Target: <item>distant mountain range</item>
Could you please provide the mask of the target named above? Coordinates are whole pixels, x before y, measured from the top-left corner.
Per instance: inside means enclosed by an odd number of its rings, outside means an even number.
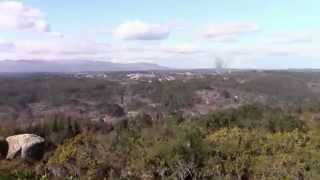
[[[167,70],[167,67],[160,66],[156,64],[148,63],[129,63],[125,64],[100,61],[71,61],[72,60],[66,61],[55,61],[33,60],[4,60],[0,62],[0,72],[16,73],[43,72],[60,72],[64,73],[71,72],[75,72],[98,71],[135,71],[158,70]]]

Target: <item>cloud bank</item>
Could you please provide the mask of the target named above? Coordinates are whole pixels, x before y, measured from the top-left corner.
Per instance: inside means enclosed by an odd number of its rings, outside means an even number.
[[[162,40],[168,38],[170,32],[169,28],[163,25],[157,24],[152,24],[140,21],[130,21],[122,24],[115,29],[114,34],[115,37],[124,40],[140,40],[144,41],[151,40]]]
[[[0,31],[9,31],[30,30],[42,32],[49,32],[50,28],[43,15],[41,11],[37,9],[27,6],[24,3],[16,1],[4,1],[0,2]]]
[[[260,30],[260,28],[258,25],[251,23],[224,23],[222,24],[213,24],[206,27],[203,33],[203,36],[207,39],[215,40],[221,42],[232,42],[236,40],[240,35],[248,34],[256,32]]]

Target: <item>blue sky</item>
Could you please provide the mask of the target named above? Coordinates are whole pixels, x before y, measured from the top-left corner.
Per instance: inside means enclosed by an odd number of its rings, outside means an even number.
[[[132,1],[119,0],[115,1],[107,0],[39,0],[9,1],[0,1],[0,60],[7,59],[19,59],[68,60],[89,60],[110,61],[123,63],[144,62],[149,62],[171,67],[186,68],[212,67],[215,58],[220,57],[229,67],[244,68],[320,68],[320,55],[318,50],[320,39],[318,35],[320,30],[319,11],[320,2],[315,0],[271,0],[267,1],[255,0],[227,0],[223,1],[213,0],[188,1],[184,0],[164,0],[160,1],[140,0]]]

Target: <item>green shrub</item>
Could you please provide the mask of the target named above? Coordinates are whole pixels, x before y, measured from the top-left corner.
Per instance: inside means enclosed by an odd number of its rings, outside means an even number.
[[[60,165],[68,162],[70,159],[75,157],[78,149],[77,145],[82,141],[84,141],[85,136],[81,135],[77,135],[77,136],[71,139],[67,140],[64,144],[60,145],[48,162],[50,164],[56,165]]]
[[[231,176],[235,175],[238,177],[249,176],[253,179],[297,179],[301,177],[308,179],[318,179],[320,176],[319,166],[320,168],[320,161],[317,159],[320,157],[319,144],[319,131],[317,131],[306,133],[296,131],[281,133],[271,133],[261,130],[246,130],[237,128],[231,129],[225,128],[213,133],[207,137],[208,142],[215,147],[213,153],[216,156],[210,157],[215,161],[211,162],[219,165],[212,171],[216,174],[221,174],[224,176]]]
[[[212,113],[207,116],[206,121],[206,125],[209,129],[211,128],[216,129],[228,127],[230,128],[234,127],[254,129],[255,128],[259,128],[266,129],[272,132],[279,132],[292,131],[296,129],[303,130],[305,126],[303,122],[295,115],[284,111],[280,109],[273,109],[269,107],[257,104],[251,105],[246,105],[236,109],[229,109]]]

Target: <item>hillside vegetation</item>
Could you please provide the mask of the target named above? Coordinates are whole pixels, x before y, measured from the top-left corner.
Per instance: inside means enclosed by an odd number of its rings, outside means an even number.
[[[308,83],[316,84],[320,76],[313,74],[298,74],[271,72],[261,74],[256,72],[251,74],[242,73],[232,76],[207,76],[186,81],[178,80],[162,82],[130,81],[123,80],[119,81],[100,79],[79,79],[63,76],[36,76],[12,79],[3,78],[0,81],[5,83],[0,89],[1,114],[0,119],[3,123],[1,127],[0,135],[5,136],[23,133],[33,133],[46,138],[45,155],[40,162],[25,162],[20,159],[0,161],[0,179],[112,179],[179,179],[183,180],[200,179],[237,179],[242,180],[259,179],[320,179],[320,122],[317,92]],[[195,112],[199,104],[203,107],[216,107],[210,113],[191,115],[187,112]],[[198,91],[207,92],[208,96],[200,97]],[[209,103],[202,103],[202,99],[210,98],[213,93]],[[22,115],[20,111],[28,111],[30,116]],[[136,115],[132,115],[131,111],[135,111]]]

